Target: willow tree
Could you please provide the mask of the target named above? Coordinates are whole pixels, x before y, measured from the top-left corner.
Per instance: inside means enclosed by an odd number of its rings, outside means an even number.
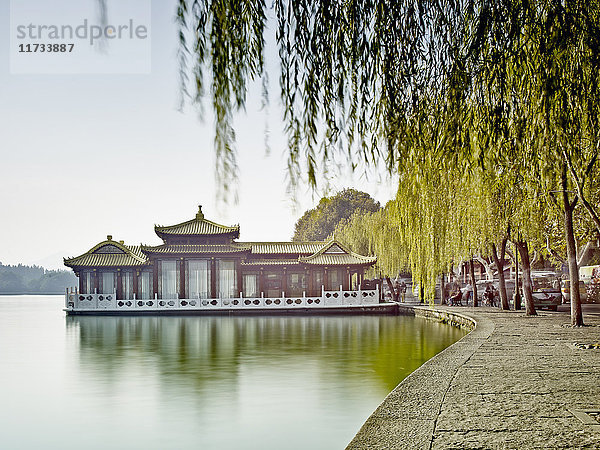
[[[587,181],[597,177],[598,114],[600,110],[600,9],[598,1],[461,0],[456,2],[280,0],[180,0],[176,17],[180,26],[182,91],[197,105],[207,93],[215,110],[217,170],[221,186],[227,187],[236,173],[233,115],[245,106],[248,84],[259,79],[267,86],[265,50],[270,43],[277,47],[280,62],[279,85],[288,140],[289,178],[293,186],[301,175],[314,187],[320,175],[342,158],[354,166],[376,164],[413,182],[439,176],[448,166],[463,171],[498,156],[509,146],[548,163],[540,175],[562,180],[556,190],[562,192],[565,236],[572,259],[572,211],[577,201],[582,203],[599,225],[597,207],[588,200]],[[442,222],[427,222],[439,205],[432,189],[418,199],[422,214],[406,229],[412,234],[403,240],[411,242],[411,266],[422,265],[421,280],[431,284],[436,266],[445,263],[428,261],[441,253],[435,234],[444,235],[449,228]],[[572,323],[583,323],[576,290],[572,303]],[[571,283],[577,285],[577,268],[569,263]],[[433,163],[423,165],[428,174],[414,170],[428,157]],[[515,168],[530,179],[531,171],[526,165]]]
[[[389,201],[386,207],[375,212],[360,211],[352,215],[348,221],[340,222],[335,230],[336,238],[348,245],[355,251],[361,254],[379,256],[373,271],[386,281],[396,302],[400,293],[395,291],[391,278],[408,268],[406,259],[407,255],[403,250],[397,225],[389,217],[394,203]]]
[[[488,123],[498,124],[496,128],[504,134],[505,139],[519,147],[530,161],[521,171],[529,185],[547,187],[536,192],[541,197],[556,192],[564,213],[564,229],[569,265],[570,280],[573,285],[578,285],[578,273],[573,225],[573,211],[578,201],[584,199],[589,213],[594,217],[595,209],[587,200],[586,182],[598,176],[597,147],[599,140],[598,114],[600,110],[600,90],[598,69],[600,65],[600,10],[598,2],[513,2],[505,4],[494,2],[480,9],[478,37],[465,57],[479,78],[474,84],[487,88],[477,91],[483,100],[478,102],[477,117],[485,107],[489,115]],[[578,326],[583,324],[578,290],[572,295],[571,310],[572,323]]]

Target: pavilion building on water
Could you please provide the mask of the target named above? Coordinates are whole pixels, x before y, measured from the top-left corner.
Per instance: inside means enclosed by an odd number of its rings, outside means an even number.
[[[364,256],[354,253],[337,240],[305,242],[239,242],[239,226],[226,226],[207,220],[200,207],[193,219],[170,226],[155,226],[155,232],[164,243],[154,246],[144,245],[134,246],[115,240],[110,236],[80,256],[64,259],[64,264],[73,269],[79,280],[79,288],[67,294],[67,312],[82,309],[133,309],[222,307],[311,306],[367,304],[378,301],[379,291],[361,289],[365,271],[376,262],[376,257]]]

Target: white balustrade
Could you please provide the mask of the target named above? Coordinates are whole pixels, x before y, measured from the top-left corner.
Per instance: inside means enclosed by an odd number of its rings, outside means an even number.
[[[91,312],[95,310],[108,312],[131,311],[166,311],[170,310],[181,311],[234,310],[241,310],[314,309],[332,307],[369,306],[379,303],[379,289],[371,290],[341,290],[329,291],[322,289],[321,296],[311,296],[307,297],[305,291],[299,296],[284,296],[276,298],[265,297],[263,292],[260,297],[212,298],[198,298],[186,299],[174,298],[160,299],[156,297],[148,299],[117,299],[116,292],[109,294],[83,294],[76,291],[67,291],[65,295],[65,306],[67,311],[80,311]]]

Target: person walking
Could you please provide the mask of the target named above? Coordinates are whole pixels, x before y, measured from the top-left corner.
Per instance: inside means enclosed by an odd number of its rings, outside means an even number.
[[[399,286],[399,292],[401,296],[401,302],[405,302],[405,297],[407,289],[407,286],[404,280],[402,280]]]

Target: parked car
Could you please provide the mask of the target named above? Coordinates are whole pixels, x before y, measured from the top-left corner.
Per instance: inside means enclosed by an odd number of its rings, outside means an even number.
[[[539,291],[533,291],[532,294],[534,300],[534,304],[535,308],[547,308],[550,310],[556,311],[558,307],[562,302],[562,293],[558,290],[554,291],[543,290]]]
[[[532,295],[534,300],[534,304],[535,308],[547,308],[556,311],[558,307],[563,301],[563,296],[561,290],[561,283],[559,278],[554,275],[546,275],[544,276],[536,276],[532,277],[533,289]]]
[[[570,302],[570,280],[564,280],[562,284],[562,293],[564,302]],[[583,303],[587,302],[587,290],[584,281],[580,280],[579,283],[579,289],[581,302]]]

